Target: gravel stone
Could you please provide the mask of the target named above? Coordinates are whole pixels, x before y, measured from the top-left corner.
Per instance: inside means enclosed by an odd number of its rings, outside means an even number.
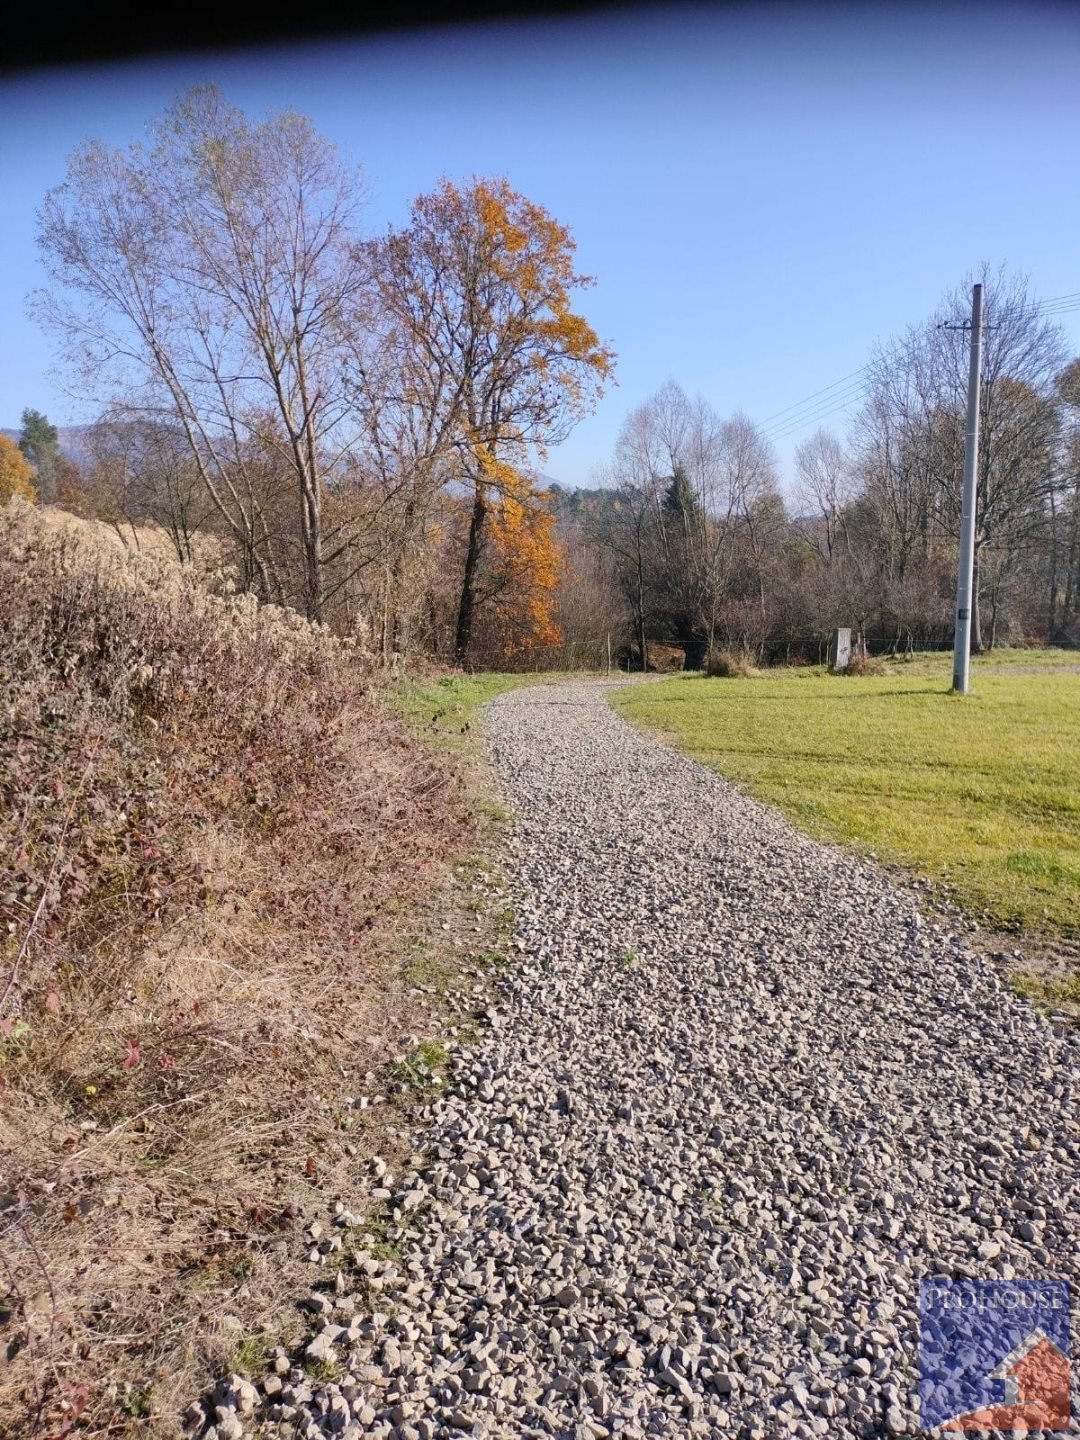
[[[506,845],[514,886],[513,960],[488,1006],[489,1029],[476,1045],[457,1049],[446,1089],[428,1105],[415,1171],[397,1186],[377,1171],[400,1223],[401,1262],[380,1274],[382,1315],[359,1316],[337,1343],[351,1376],[339,1386],[314,1384],[298,1415],[297,1434],[449,1437],[754,1437],[917,1434],[918,1287],[921,1276],[1058,1277],[1080,1283],[1075,1224],[1080,1208],[1080,1138],[1074,1092],[1080,1061],[1074,1034],[1046,1022],[970,949],[964,925],[920,916],[916,896],[869,861],[815,842],[698,764],[632,730],[606,704],[607,682],[578,681],[506,692],[486,712],[488,754],[515,818]],[[406,1224],[423,1204],[423,1226]]]

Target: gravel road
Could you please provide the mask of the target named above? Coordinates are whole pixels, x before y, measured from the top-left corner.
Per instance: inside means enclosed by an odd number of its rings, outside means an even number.
[[[929,919],[872,864],[814,842],[707,770],[633,731],[607,707],[603,685],[585,682],[510,691],[488,710],[488,751],[516,820],[508,843],[516,909],[515,955],[487,1036],[434,1108],[419,1167],[394,1192],[398,1218],[420,1217],[399,1264],[370,1259],[380,1314],[326,1338],[325,1354],[357,1342],[346,1381],[296,1398],[308,1431],[419,1440],[465,1433],[495,1437],[871,1436],[918,1433],[916,1325],[920,1276],[1079,1279],[1080,1133],[1074,1101],[1078,1046],[1009,992],[959,933]]]

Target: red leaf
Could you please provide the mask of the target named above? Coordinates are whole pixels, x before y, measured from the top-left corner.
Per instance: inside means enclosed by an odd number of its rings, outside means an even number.
[[[309,1177],[314,1176],[316,1168],[314,1158],[310,1154],[307,1158],[305,1166],[305,1175]]]
[[[137,1067],[141,1061],[141,1044],[128,1038],[125,1043],[127,1047],[126,1053],[123,1062],[123,1070],[130,1071]]]
[[[61,1002],[59,992],[52,990],[47,993],[46,1002],[47,1008],[52,1012],[56,1013],[60,1010]]]

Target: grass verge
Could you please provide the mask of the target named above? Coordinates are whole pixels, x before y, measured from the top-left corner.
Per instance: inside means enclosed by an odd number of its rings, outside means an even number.
[[[554,676],[508,673],[448,674],[411,674],[384,688],[380,693],[385,702],[396,711],[417,736],[438,750],[453,753],[475,762],[482,754],[482,733],[478,721],[483,707],[502,693],[529,684],[551,682]]]
[[[448,760],[466,790],[475,813],[492,823],[503,823],[508,817],[497,797],[484,752],[481,713],[488,703],[507,691],[526,685],[550,682],[565,675],[494,673],[410,673],[381,689],[380,697],[423,744]]]

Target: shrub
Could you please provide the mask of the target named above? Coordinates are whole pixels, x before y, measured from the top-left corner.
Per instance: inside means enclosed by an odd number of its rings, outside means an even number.
[[[759,673],[752,660],[746,653],[722,649],[709,652],[706,663],[706,675],[715,678],[746,678],[754,676]]]
[[[363,1055],[376,1064],[407,1004],[396,926],[471,831],[453,775],[372,702],[358,652],[290,612],[257,605],[250,595],[213,594],[165,554],[131,554],[106,530],[14,501],[0,514],[0,972],[0,1247],[22,1337],[3,1335],[16,1359],[0,1376],[0,1415],[47,1414],[61,1382],[86,1392],[80,1433],[121,1429],[108,1385],[149,1388],[156,1414],[232,1351],[205,1321],[206,1291],[232,1295],[240,1275],[250,1297],[268,1296],[282,1267],[250,1241],[296,1214],[294,1200],[350,1168],[330,1105]],[[28,1298],[47,1291],[54,1320],[35,1340]],[[280,1293],[251,1318],[253,1331],[281,1308]]]
[[[853,653],[846,669],[831,672],[838,675],[863,676],[881,676],[888,673],[886,665],[880,658],[857,653]]]

